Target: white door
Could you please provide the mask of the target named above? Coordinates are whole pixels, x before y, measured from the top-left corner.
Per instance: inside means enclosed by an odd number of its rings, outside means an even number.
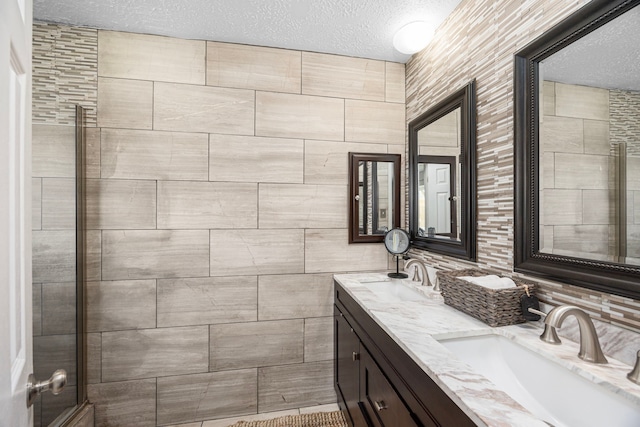
[[[427,193],[428,197],[427,202],[427,227],[434,227],[437,233],[451,233],[451,204],[450,199],[451,185],[450,181],[451,173],[449,164],[443,164],[429,163],[427,171],[428,179]]]
[[[26,408],[26,387],[28,374],[32,372],[32,360],[31,219],[31,46],[32,0],[0,0],[0,7],[0,427],[20,427],[32,425],[32,412]]]

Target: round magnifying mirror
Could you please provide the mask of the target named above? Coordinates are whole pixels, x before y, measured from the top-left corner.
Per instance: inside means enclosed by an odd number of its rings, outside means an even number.
[[[406,231],[400,228],[395,228],[385,233],[384,242],[387,251],[396,257],[396,273],[389,273],[388,276],[392,278],[407,278],[409,275],[399,272],[399,263],[400,255],[404,254],[409,250],[410,244],[410,236]]]

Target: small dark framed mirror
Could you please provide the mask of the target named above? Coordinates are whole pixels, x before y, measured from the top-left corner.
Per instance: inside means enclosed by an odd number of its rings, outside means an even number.
[[[475,80],[464,87],[451,95],[414,120],[409,125],[409,195],[410,235],[413,247],[444,254],[468,260],[476,260],[476,136]]]
[[[515,271],[640,300],[640,119],[640,74],[638,66],[640,55],[640,0],[593,0],[535,40],[516,54],[514,78],[515,179],[514,266]]]
[[[349,243],[362,243],[383,242],[385,233],[390,230],[400,226],[400,178],[401,158],[400,154],[383,154],[349,153]]]

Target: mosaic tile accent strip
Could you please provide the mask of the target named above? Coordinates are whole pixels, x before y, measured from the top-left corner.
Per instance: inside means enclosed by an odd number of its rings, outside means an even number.
[[[640,92],[617,90],[609,90],[610,130],[610,142],[612,146],[622,142],[627,143],[627,154],[630,156],[640,156],[640,124],[637,119],[640,115]]]
[[[75,124],[75,105],[79,104],[87,109],[86,127],[96,127],[97,87],[97,29],[91,29],[36,22],[33,25],[33,123],[46,124],[71,125]]]
[[[423,51],[415,55],[406,65],[407,122],[411,121],[430,107],[474,78],[477,82],[478,228],[478,263],[474,264],[427,252],[413,250],[411,254],[438,268],[457,269],[472,266],[494,270],[503,274],[513,274],[514,217],[513,183],[513,54],[587,2],[583,0],[571,2],[559,2],[551,0],[526,1],[512,0],[496,2],[485,0],[464,0],[439,28],[431,44]],[[537,280],[540,284],[539,298],[548,304],[571,303],[585,308],[605,321],[640,332],[640,312],[633,301],[568,285]]]

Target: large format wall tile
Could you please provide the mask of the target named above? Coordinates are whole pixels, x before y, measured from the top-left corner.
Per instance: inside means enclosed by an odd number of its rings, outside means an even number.
[[[257,276],[236,276],[234,277],[220,277],[185,279],[162,279],[157,281],[157,323],[159,327],[241,322],[253,321],[257,320]]]
[[[101,333],[87,333],[87,384],[96,384],[101,382],[101,353],[102,349],[101,345],[102,341],[102,337]]]
[[[610,131],[609,121],[583,120],[584,132],[584,150],[585,154],[608,155],[610,154],[611,147],[609,135]]]
[[[331,229],[311,229],[305,231],[305,273],[376,270],[387,268],[387,253],[382,244],[365,244],[349,245],[347,230]]]
[[[303,183],[303,140],[295,139],[273,138],[210,134],[209,139],[210,143],[209,162],[209,181],[216,181],[292,183]]]
[[[350,143],[330,141],[326,141],[306,140],[304,154],[304,184],[311,184],[336,185],[348,185],[349,180],[348,175],[348,166],[349,152],[360,153],[387,153],[387,145],[382,144],[360,143]]]
[[[344,100],[340,99],[312,96],[262,92],[256,92],[256,135],[262,136],[335,140],[344,141]]]
[[[98,31],[98,72],[100,77],[113,77],[129,79],[160,81],[180,83],[205,84],[205,41],[191,40],[141,34],[109,31]]]
[[[95,403],[95,427],[123,426],[127,425],[139,427],[156,427],[156,379],[141,380],[88,385],[88,397],[90,401]]]
[[[87,230],[85,233],[86,238],[85,243],[85,281],[97,281],[101,280],[102,269],[101,264],[101,231],[97,230]]]
[[[76,350],[76,333],[71,334],[44,336],[33,337],[33,366],[35,378],[49,378],[54,371],[58,369],[65,369],[67,372],[67,384],[72,385],[77,385],[76,366],[76,359],[77,355]]]
[[[352,100],[345,100],[345,140],[356,142],[367,142],[393,144],[402,144],[405,138],[405,108],[403,104]]]
[[[400,63],[386,62],[385,65],[385,80],[386,84],[385,89],[385,101],[390,102],[405,103],[405,65]]]
[[[35,124],[32,127],[32,177],[44,177],[71,178],[75,177],[75,127],[70,126],[45,125]]]
[[[333,385],[333,361],[317,362],[272,367],[258,368],[258,410],[262,412],[317,405],[335,402],[336,397]]]
[[[85,178],[100,178],[100,166],[101,168],[100,150],[101,128],[89,128],[85,127]]]
[[[207,42],[207,85],[281,92],[300,93],[301,79],[301,52],[282,49],[215,42]]]
[[[334,356],[334,317],[321,317],[319,318],[308,318],[304,320],[305,324],[304,331],[304,362],[309,362],[329,360],[333,360]]]
[[[76,246],[75,230],[71,230],[53,231],[48,230],[44,231],[33,231],[32,235],[33,269],[33,283],[54,282],[71,282],[76,280],[76,254],[75,250]]]
[[[86,282],[86,299],[87,303],[86,314],[86,327],[88,332],[103,331],[115,331],[119,330],[152,328],[156,326],[156,284],[154,280],[135,280],[131,281]]]
[[[257,374],[256,369],[241,370],[162,378],[158,378],[157,408],[158,424],[181,423],[193,421],[228,417],[246,414],[254,414],[257,410],[257,398],[256,394],[257,382]]]
[[[609,156],[603,156],[557,153],[555,155],[555,187],[567,189],[607,189],[609,184]]]
[[[584,153],[584,131],[583,120],[573,118],[548,116],[544,118],[540,126],[540,136],[543,147],[545,151],[561,152],[566,153]]]
[[[292,275],[280,275],[260,276],[258,280],[258,320],[289,319],[329,316],[333,313],[333,280],[331,274],[294,274]]]
[[[593,258],[598,259],[598,254],[607,254],[609,251],[608,245],[609,235],[609,225],[572,225],[570,226],[558,226],[554,227],[554,241],[553,246],[554,250],[564,250],[568,251],[572,254],[580,253],[585,254],[594,254]]]
[[[210,330],[210,371],[237,369],[298,363],[303,362],[303,319],[277,321],[237,323],[218,325],[211,325]]]
[[[208,140],[205,134],[166,132],[104,129],[101,136],[101,178],[157,179],[162,180],[208,180]]]
[[[105,230],[102,236],[102,280],[161,278],[184,277],[200,277],[209,275],[209,241],[208,230],[188,230],[182,231],[160,230],[137,231]]]
[[[294,273],[302,273],[304,269],[304,230],[289,229],[287,230],[210,230],[210,242],[211,276],[248,275]]]
[[[151,229],[156,228],[156,183],[152,181],[128,180],[105,180],[88,179],[86,183],[86,228],[91,229]]]
[[[347,228],[347,210],[344,203],[347,199],[347,183],[340,185],[275,184],[259,184],[259,204],[260,208],[259,225],[260,229],[269,228]]]
[[[32,212],[31,216],[32,222],[31,226],[32,230],[38,230],[42,228],[42,178],[32,178],[31,186],[32,194]]]
[[[72,178],[43,178],[42,183],[42,229],[76,229],[76,180]]]
[[[545,189],[541,195],[541,214],[540,223],[546,225],[562,225],[581,224],[583,219],[582,203],[583,203],[582,191],[578,190],[552,189]]]
[[[583,224],[616,224],[616,190],[582,190],[583,196],[582,200],[583,204],[582,208],[583,212]],[[567,206],[570,203],[566,202]]]
[[[42,284],[38,283],[32,283],[32,310],[33,314],[32,318],[33,336],[37,336],[42,335]]]
[[[208,371],[208,326],[194,326],[192,327],[149,329],[112,332],[103,332],[102,337],[102,381],[106,382],[204,372]]]
[[[308,52],[302,52],[302,94],[345,98],[384,101],[385,95],[385,62],[376,60]]]
[[[63,283],[42,283],[42,335],[74,334],[76,331],[76,310],[77,306],[76,291],[76,282],[67,282]]]
[[[560,116],[609,121],[609,91],[606,89],[557,83],[555,84],[556,104],[556,115]]]
[[[155,130],[161,130],[249,135],[254,135],[254,110],[255,92],[250,90],[163,83],[154,83],[154,102],[153,121]]]
[[[98,78],[98,127],[108,127],[142,129],[151,129],[153,117],[153,82],[147,81],[115,79],[109,78]]]
[[[258,184],[246,183],[188,182],[159,181],[158,186],[158,229],[196,229],[257,228],[258,202]]]

